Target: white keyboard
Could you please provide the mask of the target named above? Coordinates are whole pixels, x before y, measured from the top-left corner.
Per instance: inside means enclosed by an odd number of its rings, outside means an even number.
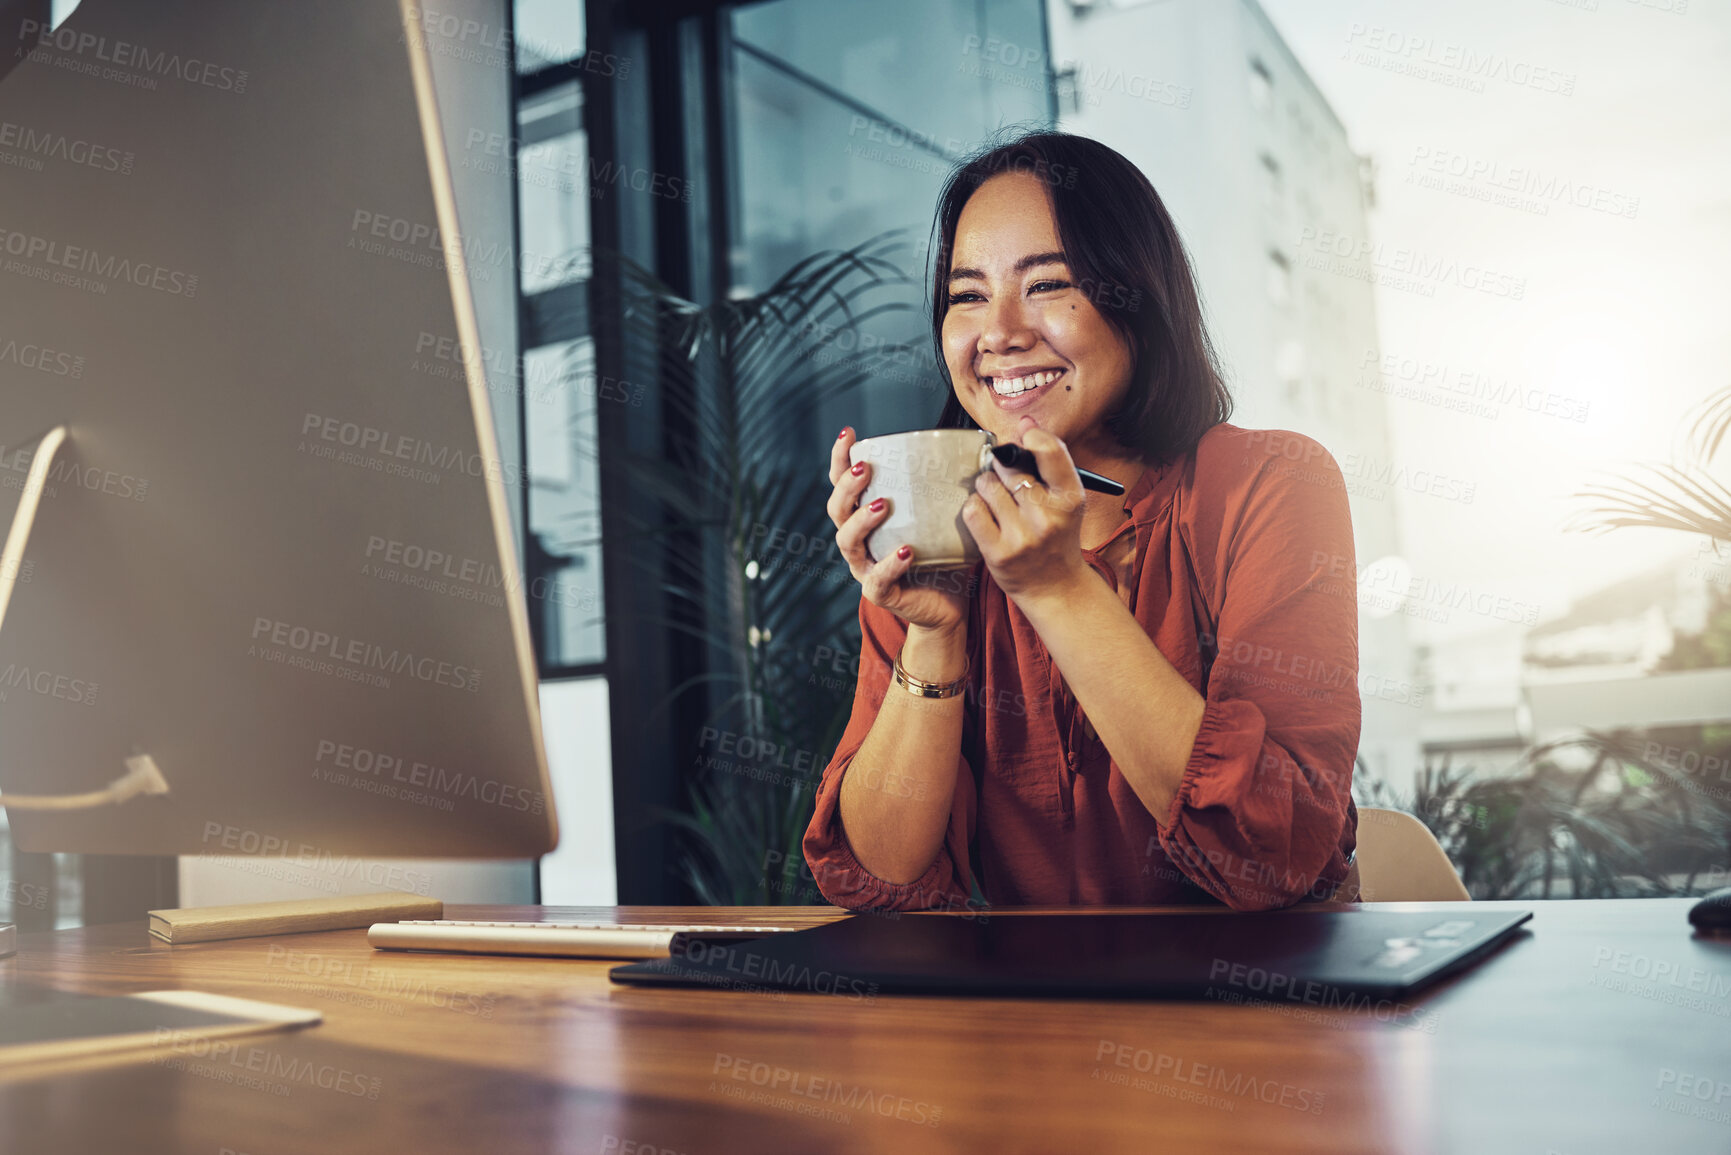
[[[501,922],[446,920],[408,920],[399,922],[374,924],[368,929],[368,944],[377,949],[615,959],[648,959],[669,957],[682,937],[701,937],[707,940],[741,941],[776,933],[790,928],[686,924],[655,926],[621,926],[613,924],[558,922]]]

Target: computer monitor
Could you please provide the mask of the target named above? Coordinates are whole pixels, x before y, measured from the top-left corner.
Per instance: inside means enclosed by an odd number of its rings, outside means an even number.
[[[244,4],[228,0],[87,0],[56,30],[42,5],[11,30],[29,51],[0,81],[0,532],[14,542],[0,627],[0,793],[57,796],[99,790],[144,756],[161,771],[168,793],[75,810],[10,810],[14,839],[23,850],[150,854],[362,854],[389,857],[533,857],[557,844],[525,603],[509,513],[528,479],[498,452],[472,284],[515,285],[512,255],[464,245],[431,76],[433,23],[411,0]]]

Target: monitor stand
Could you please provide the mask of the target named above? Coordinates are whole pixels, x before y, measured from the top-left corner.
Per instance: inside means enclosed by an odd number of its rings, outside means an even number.
[[[49,472],[56,455],[69,438],[66,426],[56,426],[37,440],[33,448],[31,464],[12,523],[0,549],[0,627],[3,627],[6,612],[12,592],[22,571],[23,554],[36,517]]]
[[[31,464],[15,514],[0,551],[0,628],[3,624],[10,598],[22,571],[23,556],[54,459],[70,437],[66,426],[55,426],[37,440],[32,451]],[[73,795],[53,795],[33,796],[0,794],[0,807],[47,810],[80,809],[123,802],[140,794],[164,794],[169,790],[166,782],[150,755],[137,751],[125,760],[127,773],[100,790]],[[12,952],[7,948],[9,924],[0,924],[0,958]]]

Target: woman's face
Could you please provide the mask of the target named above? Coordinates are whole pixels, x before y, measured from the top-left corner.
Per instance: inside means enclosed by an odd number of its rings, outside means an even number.
[[[948,285],[948,308],[941,327],[945,357],[959,402],[976,423],[1002,441],[1019,439],[1020,417],[1032,415],[1042,429],[1063,439],[1074,454],[1079,448],[1120,457],[1123,453],[1103,425],[1128,390],[1133,368],[1132,350],[1076,283],[1065,260],[1045,187],[1033,173],[1008,173],[988,179],[968,200],[958,220]]]

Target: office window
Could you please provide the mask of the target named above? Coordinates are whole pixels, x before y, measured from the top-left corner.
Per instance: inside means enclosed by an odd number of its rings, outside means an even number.
[[[1278,305],[1285,306],[1291,301],[1291,274],[1290,263],[1287,257],[1278,251],[1271,250],[1268,254],[1268,262],[1266,272],[1266,287],[1270,300]]]
[[[582,56],[585,48],[584,0],[516,0],[514,42],[516,50],[516,70],[520,75],[541,72],[550,67],[568,63]]]
[[[1271,154],[1264,152],[1259,156],[1261,183],[1265,208],[1270,211],[1278,211],[1283,203],[1283,183],[1280,165]]]
[[[775,0],[734,10],[732,28],[735,109],[730,277],[739,292],[760,291],[794,263],[822,250],[851,248],[888,229],[904,229],[909,242],[901,262],[910,281],[900,299],[913,311],[884,319],[873,331],[884,340],[913,340],[922,348],[925,246],[939,187],[956,159],[984,145],[998,126],[1052,122],[1059,85],[1050,73],[1041,5],[1031,0],[982,5],[970,0],[887,0],[867,6],[838,6],[825,0]],[[885,433],[932,424],[945,398],[935,367],[929,359],[871,383],[863,394],[819,416],[817,424]],[[810,445],[817,427],[801,434]]]
[[[1267,113],[1273,107],[1272,77],[1265,64],[1258,59],[1252,58],[1249,63],[1248,81],[1251,104],[1258,112]]]
[[[1295,411],[1301,407],[1302,396],[1301,389],[1306,366],[1306,353],[1302,342],[1294,338],[1288,338],[1280,344],[1276,352],[1273,376],[1282,388],[1284,399]]]
[[[518,175],[519,251],[523,361],[521,377],[525,451],[530,484],[525,568],[530,616],[544,677],[595,671],[605,656],[595,427],[597,398],[615,396],[617,382],[604,382],[597,376],[587,308],[591,227],[590,153],[583,125],[584,83],[607,83],[616,66],[584,57],[584,6],[560,0],[518,0],[515,42],[518,79],[515,151]]]

